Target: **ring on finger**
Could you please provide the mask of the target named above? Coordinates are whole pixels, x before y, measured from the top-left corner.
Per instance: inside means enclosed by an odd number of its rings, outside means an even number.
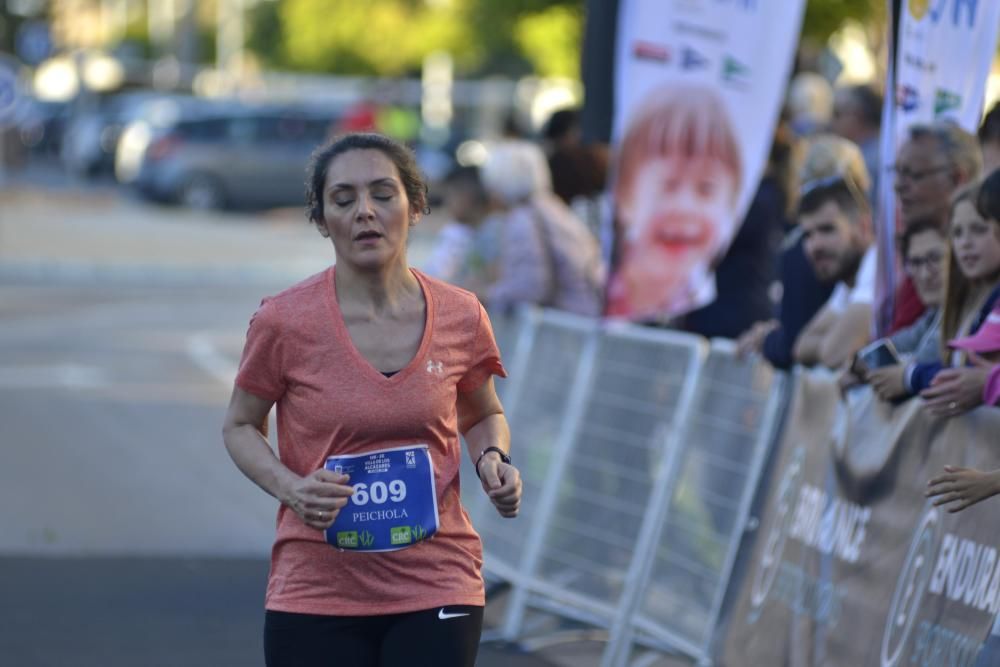
[[[957,406],[958,405],[956,401],[953,401],[949,403],[948,408],[953,411],[956,410]]]

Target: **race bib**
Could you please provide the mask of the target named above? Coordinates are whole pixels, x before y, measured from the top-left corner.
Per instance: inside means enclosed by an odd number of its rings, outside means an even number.
[[[332,456],[327,459],[325,469],[349,475],[354,492],[332,525],[325,533],[327,542],[340,549],[371,552],[399,550],[431,537],[437,531],[439,520],[433,467],[427,444],[380,450],[352,456]]]

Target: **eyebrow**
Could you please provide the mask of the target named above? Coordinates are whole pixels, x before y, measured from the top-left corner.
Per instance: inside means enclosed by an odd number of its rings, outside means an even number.
[[[386,177],[373,180],[367,183],[368,187],[382,185],[396,185],[396,180],[390,177]],[[351,183],[342,182],[330,185],[326,190],[329,191],[340,189],[354,189],[355,185]]]

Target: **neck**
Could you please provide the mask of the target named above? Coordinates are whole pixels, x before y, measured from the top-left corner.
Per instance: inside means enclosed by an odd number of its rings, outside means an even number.
[[[404,260],[403,262],[371,271],[361,271],[345,263],[337,265],[335,286],[338,301],[342,306],[347,304],[377,313],[392,312],[399,310],[420,294],[420,285]]]

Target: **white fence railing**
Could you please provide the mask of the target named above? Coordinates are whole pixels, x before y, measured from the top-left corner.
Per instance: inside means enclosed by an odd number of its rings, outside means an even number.
[[[736,360],[732,345],[672,331],[606,323],[556,312],[527,310],[492,320],[511,378],[499,385],[525,490],[520,517],[513,521],[500,518],[479,490],[471,465],[465,493],[466,507],[484,542],[484,567],[490,578],[508,581],[511,589],[500,634],[507,640],[523,639],[528,609],[539,609],[608,630],[604,667],[625,665],[635,645],[680,652],[706,663],[722,603],[760,473],[776,433],[784,383],[766,364]]]

